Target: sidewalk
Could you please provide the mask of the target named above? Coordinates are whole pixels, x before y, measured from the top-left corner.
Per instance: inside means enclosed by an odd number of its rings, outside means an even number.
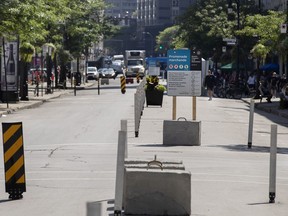
[[[130,133],[128,140],[128,157],[132,159],[137,158],[152,159],[155,154],[159,161],[166,160],[181,160],[186,169],[191,172],[191,216],[244,216],[252,216],[287,215],[287,165],[287,124],[287,120],[264,112],[258,112],[260,108],[287,117],[288,110],[278,110],[278,103],[276,98],[270,103],[255,101],[254,128],[252,149],[247,148],[248,141],[249,108],[250,98],[239,100],[216,98],[209,102],[207,97],[197,97],[197,120],[201,122],[201,146],[163,146],[163,120],[172,120],[172,97],[165,96],[163,100],[163,107],[145,107],[141,119],[139,137],[135,139]],[[269,164],[270,142],[270,130],[272,124],[278,124],[278,133],[277,144],[278,148],[277,163],[277,184],[276,201],[273,205],[269,203]],[[188,121],[192,116],[192,97],[177,97],[177,117],[185,117]]]
[[[51,94],[45,94],[46,86],[46,82],[42,87],[40,83],[39,88],[39,95],[38,97],[34,95],[34,91],[35,85],[28,85],[28,99],[30,99],[26,101],[20,100],[14,103],[10,102],[7,104],[6,102],[2,103],[0,103],[0,118],[2,115],[6,115],[21,109],[27,109],[31,108],[36,107],[51,99],[61,97],[61,95],[69,94],[74,92],[74,89],[70,88],[71,84],[67,82],[67,89],[65,89],[55,88]],[[85,88],[90,86],[94,84],[92,83],[83,83],[85,84],[81,84],[81,86],[77,86],[77,89]],[[42,92],[42,88],[43,86],[43,91]]]
[[[288,109],[279,109],[279,104],[280,100],[279,98],[275,98],[271,100],[272,102],[273,103],[269,103],[264,100],[261,103],[260,100],[254,100],[255,104],[255,108],[259,110],[265,111],[265,112],[274,114],[284,118],[288,118]],[[251,100],[250,98],[244,98],[243,101],[249,104],[250,104]]]

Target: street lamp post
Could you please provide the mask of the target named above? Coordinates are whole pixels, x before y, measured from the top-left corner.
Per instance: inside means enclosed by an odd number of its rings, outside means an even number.
[[[151,38],[151,56],[153,56],[153,39],[154,39],[153,35],[149,32],[143,32],[143,34],[146,34],[150,36]]]
[[[240,70],[240,47],[239,38],[240,37],[236,36],[237,55],[236,72],[237,75],[236,76],[238,81]],[[237,16],[237,30],[240,30],[240,0],[235,0],[236,4]],[[231,13],[232,13],[232,0],[229,0],[228,5],[228,14]]]

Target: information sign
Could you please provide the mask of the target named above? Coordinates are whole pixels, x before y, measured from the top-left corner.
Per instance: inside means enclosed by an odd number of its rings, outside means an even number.
[[[201,96],[201,71],[195,71],[197,72],[189,71],[180,72],[178,71],[169,71],[168,73],[167,94],[170,96]]]
[[[177,50],[168,50],[168,69],[171,70],[187,71],[190,70],[190,50],[188,49],[181,49]]]
[[[202,65],[200,53],[196,52],[192,56],[190,50],[168,50],[168,74],[167,81],[167,95],[172,96],[201,96],[201,63]]]

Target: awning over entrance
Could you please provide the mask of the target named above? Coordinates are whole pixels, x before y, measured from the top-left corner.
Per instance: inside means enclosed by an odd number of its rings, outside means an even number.
[[[237,67],[237,65],[234,61],[233,63],[230,63],[225,65],[220,68],[223,70],[231,70],[235,69],[236,71]],[[241,69],[245,69],[245,66],[243,64],[239,64],[239,68]]]
[[[270,64],[266,64],[262,66],[259,68],[260,70],[269,71],[273,71],[278,72],[279,70],[279,65],[274,63],[268,63]]]

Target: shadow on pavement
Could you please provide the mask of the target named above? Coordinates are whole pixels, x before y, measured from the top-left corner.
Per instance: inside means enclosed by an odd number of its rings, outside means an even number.
[[[288,127],[288,120],[287,122],[288,114],[288,109],[279,109],[279,101],[273,101],[272,103],[262,102],[262,103],[255,101],[255,105],[254,114],[256,113],[259,115],[263,116],[271,121],[275,123],[283,126]],[[248,101],[244,100],[241,100],[247,104],[247,108],[250,113],[250,104]]]
[[[258,146],[252,145],[252,146],[249,150],[248,145],[238,144],[240,145],[232,145],[228,146],[224,145],[218,145],[218,147],[224,148],[231,151],[246,152],[266,153],[270,153],[270,147]],[[288,154],[288,148],[278,147],[277,149],[277,153],[280,154]]]

